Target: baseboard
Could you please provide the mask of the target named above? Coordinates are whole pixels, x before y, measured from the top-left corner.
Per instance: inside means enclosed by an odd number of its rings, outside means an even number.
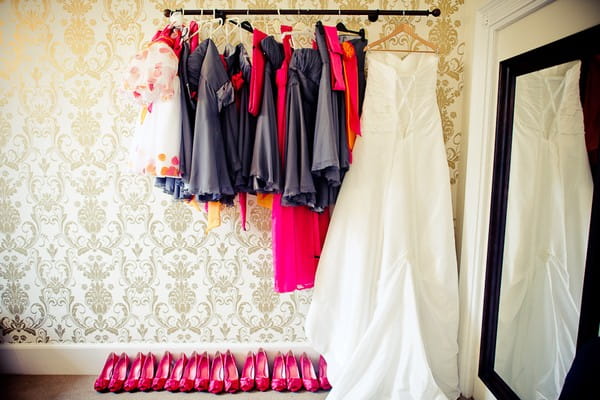
[[[315,362],[319,355],[306,343],[292,343],[282,342],[269,344],[259,343],[226,344],[220,343],[194,344],[167,343],[157,344],[132,343],[128,344],[120,343],[110,344],[0,344],[0,374],[58,375],[97,375],[102,367],[108,354],[112,352],[120,353],[125,351],[131,358],[138,352],[152,352],[159,358],[167,350],[173,353],[176,358],[183,352],[189,355],[194,351],[207,351],[213,354],[217,351],[224,351],[228,349],[234,354],[240,368],[249,350],[255,351],[261,347],[265,349],[271,361],[277,351],[286,352],[291,349],[298,357],[302,352],[306,352]]]

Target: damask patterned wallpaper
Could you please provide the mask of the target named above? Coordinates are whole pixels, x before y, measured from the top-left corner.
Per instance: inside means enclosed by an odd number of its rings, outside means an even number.
[[[204,213],[174,201],[154,187],[151,179],[126,173],[127,154],[138,109],[118,95],[121,74],[130,57],[166,20],[159,11],[165,8],[249,8],[328,8],[411,9],[440,7],[441,18],[411,17],[419,34],[440,45],[438,100],[441,107],[452,184],[456,183],[459,157],[462,72],[461,0],[346,0],[336,3],[323,0],[186,1],[98,0],[0,0],[0,343],[195,342],[302,342],[304,317],[312,294],[308,291],[279,295],[273,292],[269,212],[252,204],[249,209],[249,231],[241,230],[238,211],[232,207],[224,212],[222,226],[205,235],[206,219]],[[369,23],[365,17],[341,17],[348,27],[366,27],[371,41],[390,31],[401,18],[381,17],[377,23]],[[300,30],[317,22],[316,16],[280,18]],[[269,32],[277,32],[277,18],[251,17],[251,22]],[[407,37],[401,36],[387,45],[407,47]],[[330,16],[324,23],[335,24],[338,19]]]

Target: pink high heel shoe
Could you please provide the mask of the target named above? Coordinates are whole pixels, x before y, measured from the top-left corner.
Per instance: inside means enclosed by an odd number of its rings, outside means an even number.
[[[119,358],[113,351],[108,356],[102,369],[98,377],[94,383],[94,389],[99,392],[103,392],[107,390],[113,373],[114,368]]]
[[[282,392],[287,388],[286,371],[285,359],[281,352],[278,352],[274,360],[273,365],[273,373],[271,381],[271,388],[276,391]]]
[[[171,376],[167,380],[165,383],[165,389],[172,392],[175,392],[179,390],[180,381],[182,377],[183,371],[188,361],[187,357],[185,353],[181,353],[180,358],[176,362],[171,372]]]
[[[186,366],[183,372],[181,379],[179,383],[179,390],[182,392],[187,392],[191,391],[194,387],[196,377],[199,358],[198,354],[194,351],[190,357]]]
[[[300,362],[300,366],[302,377],[302,381],[305,389],[312,392],[316,392],[320,387],[312,362],[305,352],[301,355]]]
[[[217,394],[222,392],[224,388],[224,358],[222,354],[218,351],[217,351],[213,360],[210,373],[209,392],[212,393]]]
[[[269,370],[268,358],[266,353],[264,349],[259,348],[258,352],[256,356],[256,365],[255,376],[256,388],[260,391],[264,391],[268,390],[271,385]]]
[[[227,349],[224,360],[224,388],[226,392],[230,393],[234,393],[238,391],[240,387],[239,374],[238,372],[235,358],[231,352]]]
[[[173,360],[172,354],[170,352],[166,351],[159,363],[152,385],[152,389],[155,391],[159,391],[164,389],[165,384],[171,373],[171,369]]]
[[[126,353],[122,353],[119,358],[113,370],[113,372],[108,388],[110,392],[118,392],[122,390],[127,374],[129,366],[129,358]]]
[[[288,351],[286,358],[286,373],[287,389],[292,392],[297,392],[303,387],[296,358],[292,352],[293,351]]]
[[[199,358],[197,368],[196,378],[195,379],[194,386],[197,391],[206,391],[209,389],[210,375],[210,362],[209,357],[207,352],[204,352]]]
[[[156,359],[153,353],[150,352],[145,358],[142,368],[139,381],[138,383],[138,387],[140,391],[147,391],[151,389],[155,372]]]
[[[329,382],[327,376],[327,365],[326,361],[321,354],[319,361],[319,380],[321,389],[326,390],[330,390],[332,387]]]
[[[138,389],[140,376],[145,359],[144,353],[139,352],[131,365],[126,381],[124,382],[123,389],[127,392],[132,392]]]
[[[240,377],[241,390],[245,392],[251,391],[255,385],[256,363],[256,359],[255,354],[251,351],[249,351],[245,362],[243,367],[242,374],[241,379]]]

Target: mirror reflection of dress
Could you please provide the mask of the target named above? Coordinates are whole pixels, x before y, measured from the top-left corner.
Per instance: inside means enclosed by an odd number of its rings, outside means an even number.
[[[495,368],[498,373],[522,399],[556,399],[575,354],[586,256],[593,187],[584,138],[583,115],[579,98],[580,61],[574,61],[517,77],[516,88],[509,189],[501,288]]]

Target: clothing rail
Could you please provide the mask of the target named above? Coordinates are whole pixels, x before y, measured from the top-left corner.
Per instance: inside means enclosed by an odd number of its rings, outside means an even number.
[[[228,15],[356,15],[366,15],[371,22],[375,22],[380,15],[399,16],[427,16],[431,15],[437,17],[441,15],[440,9],[436,8],[432,10],[379,10],[333,9],[302,9],[297,9],[179,9],[173,10],[165,9],[163,13],[166,17],[170,17],[173,12],[180,12],[184,15],[211,15],[217,18],[226,19]]]

